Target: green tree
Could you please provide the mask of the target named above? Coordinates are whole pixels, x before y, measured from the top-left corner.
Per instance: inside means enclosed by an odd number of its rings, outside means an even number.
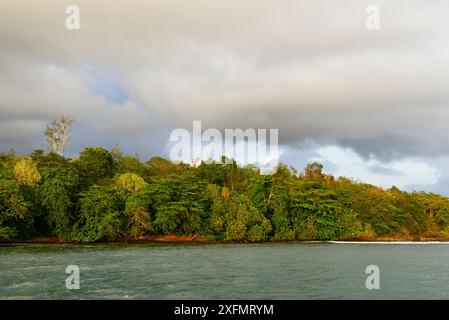
[[[206,198],[205,193],[205,182],[201,180],[197,180],[194,176],[187,174],[168,178],[163,178],[150,185],[149,189],[152,194],[152,211],[155,212],[155,219],[153,224],[157,231],[162,234],[167,234],[171,233],[187,235],[193,235],[202,233],[204,231],[205,217],[206,212],[205,207]]]
[[[40,196],[43,206],[47,212],[47,222],[50,228],[51,232],[63,239],[68,239],[72,230],[72,226],[75,221],[76,217],[74,205],[76,201],[76,194],[79,184],[79,177],[75,170],[68,166],[52,167],[46,168],[43,172],[43,182],[40,188]]]
[[[146,236],[153,232],[154,230],[151,219],[151,215],[150,211],[151,205],[151,191],[147,188],[140,191],[132,193],[126,200],[125,212],[126,222],[127,220],[126,229],[126,235],[133,237]]]
[[[0,238],[8,239],[19,234],[20,227],[24,224],[29,224],[28,215],[29,204],[25,200],[21,192],[20,185],[14,180],[0,179]]]
[[[74,164],[78,171],[83,183],[84,187],[87,187],[96,184],[109,184],[111,179],[114,174],[114,163],[113,158],[110,152],[106,149],[97,147],[93,148],[89,147],[80,152],[80,156],[74,163]]]
[[[215,233],[217,238],[226,241],[260,241],[267,240],[268,235],[272,228],[270,221],[256,209],[248,198],[234,192],[230,192],[228,188],[224,187],[220,191],[220,187],[215,185],[209,185],[209,193],[213,203],[212,203],[210,223],[211,228]]]
[[[89,242],[101,240],[116,240],[122,236],[122,230],[123,219],[122,214],[123,210],[122,205],[113,188],[104,186],[95,186],[90,187],[87,191],[81,193],[81,197],[79,201],[80,207],[80,212],[79,219],[74,228],[73,239],[85,242]]]
[[[332,190],[311,188],[306,189],[304,185],[299,184],[297,188],[292,188],[290,196],[291,201],[290,208],[297,239],[305,240],[318,239],[322,240],[333,239],[343,239],[358,236],[361,231],[357,229],[358,226],[355,213],[350,209],[343,205],[338,200],[337,194]]]

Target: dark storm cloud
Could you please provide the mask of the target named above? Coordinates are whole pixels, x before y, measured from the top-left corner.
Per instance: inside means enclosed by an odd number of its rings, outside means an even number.
[[[76,118],[76,125],[83,130],[74,130],[72,148],[86,144],[114,145],[117,140],[129,150],[143,154],[163,153],[171,128],[191,128],[192,120],[203,120],[204,127],[229,128],[279,128],[280,143],[293,146],[312,139],[316,144],[349,146],[365,157],[374,156],[385,160],[417,155],[425,157],[449,154],[449,43],[448,3],[444,1],[292,1],[209,1],[203,0],[188,2],[179,0],[157,1],[48,1],[3,0],[0,4],[0,149],[16,148],[25,151],[43,144],[42,130],[45,123],[58,114],[69,114]],[[65,7],[69,4],[79,5],[81,12],[81,31],[69,31],[64,27]],[[366,5],[379,5],[381,30],[371,32],[365,28]],[[98,86],[98,79],[84,71],[88,66],[115,75],[112,84]],[[115,84],[120,93],[109,91]]]

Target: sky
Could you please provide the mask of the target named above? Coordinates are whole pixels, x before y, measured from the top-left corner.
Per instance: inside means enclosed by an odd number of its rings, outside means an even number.
[[[422,190],[449,195],[449,25],[447,1],[398,0],[392,1],[366,0],[278,0],[216,0],[154,0],[145,2],[137,0],[70,0],[1,0],[0,5],[0,151],[16,150],[23,154],[46,146],[43,130],[53,117],[63,114],[75,118],[67,155],[74,156],[86,146],[120,147],[127,154],[138,154],[143,161],[154,155],[168,156],[170,152],[170,132],[181,127],[191,131],[193,121],[201,121],[203,128],[279,129],[280,161],[301,169],[310,161],[322,161],[326,172],[355,179],[388,188],[394,185],[406,190]],[[80,30],[66,29],[66,5],[77,5],[80,10]],[[379,9],[379,29],[367,29],[368,7],[374,5]]]

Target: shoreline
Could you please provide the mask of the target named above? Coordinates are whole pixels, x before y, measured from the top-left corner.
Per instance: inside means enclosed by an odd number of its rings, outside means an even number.
[[[163,236],[153,236],[134,238],[129,238],[112,241],[83,242],[73,241],[65,241],[55,237],[37,237],[29,239],[0,240],[0,245],[39,244],[61,245],[62,244],[84,245],[101,244],[135,244],[158,243],[187,243],[210,244],[255,243],[322,243],[345,244],[371,244],[416,244],[449,243],[449,238],[422,238],[418,240],[414,239],[380,237],[376,239],[352,239],[330,240],[316,240],[312,239],[306,240],[275,240],[256,242],[250,242],[244,241],[240,242],[224,241],[210,240],[195,236],[162,235]]]

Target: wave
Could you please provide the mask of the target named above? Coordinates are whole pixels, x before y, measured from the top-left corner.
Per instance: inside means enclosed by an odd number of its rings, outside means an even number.
[[[433,244],[449,245],[449,241],[327,241],[328,243],[339,244],[382,244],[399,245],[397,244],[404,245],[428,245],[430,244],[435,245]]]

